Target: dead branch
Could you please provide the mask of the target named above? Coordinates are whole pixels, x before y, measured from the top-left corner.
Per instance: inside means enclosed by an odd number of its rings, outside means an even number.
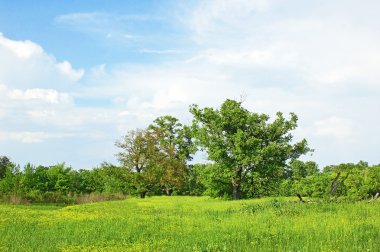
[[[305,201],[304,201],[299,193],[297,193],[297,196],[302,203],[305,203]]]
[[[348,172],[347,175],[340,181],[338,181],[341,174],[340,170],[337,174],[337,175],[332,182],[330,189],[330,195],[332,195],[339,186],[348,178],[349,174]]]

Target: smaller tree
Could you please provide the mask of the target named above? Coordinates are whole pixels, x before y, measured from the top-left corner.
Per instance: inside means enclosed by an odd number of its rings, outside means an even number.
[[[315,174],[320,172],[319,171],[318,166],[315,162],[311,161],[304,162],[299,160],[292,160],[289,165],[288,176],[289,177],[295,180],[299,180]]]
[[[19,188],[20,184],[20,179],[21,175],[19,166],[9,161],[11,160],[7,159],[6,157],[2,159],[3,163],[2,162],[3,168],[3,174],[1,179],[0,177],[0,193],[6,193],[4,194],[11,193],[18,193]]]
[[[105,162],[104,162],[99,166],[101,167],[96,168],[97,172],[97,173],[102,179],[102,192],[109,193],[120,193],[120,192],[125,194],[131,191],[130,189],[131,181],[131,173],[127,170],[121,167],[116,166],[112,164]]]
[[[123,167],[129,172],[133,174],[134,187],[141,198],[144,198],[147,192],[154,189],[154,187],[158,182],[157,166],[158,152],[156,148],[158,144],[156,139],[152,133],[146,130],[138,129],[137,130],[129,131],[121,140],[116,142],[116,146],[124,150],[116,154]]]
[[[202,175],[204,170],[205,170],[206,165],[204,164],[196,164],[194,165],[188,165],[186,170],[185,179],[185,185],[180,192],[181,194],[195,196],[199,196],[203,195],[203,194],[206,189],[206,187],[202,179]]]
[[[11,163],[10,159],[6,156],[0,156],[0,179],[1,179],[5,177],[8,166],[12,164]]]
[[[179,123],[178,119],[171,116],[164,116],[158,118],[145,130],[138,129],[127,133],[122,140],[116,142],[116,146],[123,150],[117,154],[119,160],[126,169],[134,175],[134,185],[141,197],[145,197],[145,194],[149,191],[153,191],[158,189],[163,191],[170,196],[175,189],[179,189],[183,186],[186,173],[186,161],[191,159],[191,155],[195,152],[196,148],[192,141],[192,137],[190,128]]]
[[[160,171],[160,185],[168,197],[176,189],[180,189],[185,183],[186,168],[187,170],[186,162],[192,159],[192,154],[195,154],[196,148],[192,140],[192,133],[189,127],[181,124],[176,117],[168,116],[163,116],[156,119],[148,128],[149,132],[157,139],[158,146],[157,144],[156,164],[159,165]]]

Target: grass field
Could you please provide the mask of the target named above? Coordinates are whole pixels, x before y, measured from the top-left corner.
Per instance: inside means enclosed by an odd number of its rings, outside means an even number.
[[[380,251],[380,202],[291,204],[288,199],[265,199],[234,201],[226,201],[201,197],[153,197],[144,199],[129,199],[122,201],[104,202],[63,207],[35,205],[28,206],[20,205],[0,205],[0,251],[375,251]]]

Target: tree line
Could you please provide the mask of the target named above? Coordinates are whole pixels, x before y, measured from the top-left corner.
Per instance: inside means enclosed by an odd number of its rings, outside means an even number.
[[[159,117],[145,128],[132,130],[115,143],[121,149],[117,155],[120,165],[105,163],[91,170],[74,170],[62,163],[47,167],[28,164],[22,169],[5,156],[0,157],[0,193],[3,199],[15,195],[30,202],[61,202],[70,203],[83,196],[92,194],[105,195],[137,195],[143,198],[147,195],[206,195],[234,199],[270,196],[292,196],[297,194],[312,197],[342,197],[354,200],[367,199],[380,191],[380,165],[370,166],[365,162],[327,166],[320,170],[315,162],[311,161],[304,162],[299,160],[300,156],[312,151],[305,139],[295,143],[292,132],[297,126],[297,116],[291,112],[288,119],[279,111],[272,120],[268,115],[251,112],[242,106],[242,102],[227,99],[219,108],[189,106],[194,119],[190,125],[184,125],[171,115]],[[191,164],[196,151],[202,151],[210,161],[204,164]]]

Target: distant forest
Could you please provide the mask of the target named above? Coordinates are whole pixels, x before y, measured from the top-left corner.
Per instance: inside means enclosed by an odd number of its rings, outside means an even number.
[[[200,108],[196,105],[189,106],[193,118],[192,125],[183,125],[173,116],[159,117],[144,129],[137,129],[130,131],[114,144],[121,149],[117,156],[120,164],[103,163],[91,170],[74,170],[63,163],[49,166],[27,164],[23,169],[8,157],[0,155],[0,197],[5,202],[16,203],[43,202],[68,204],[102,200],[124,198],[128,196],[175,195],[208,196],[232,199],[253,198],[271,196],[302,196],[325,199],[360,200],[372,198],[380,192],[380,165],[369,166],[367,162],[361,161],[356,164],[350,163],[326,166],[321,170],[314,161],[300,161],[299,157],[312,151],[305,139],[294,143],[292,132],[297,126],[297,116],[292,112],[287,119],[280,111],[274,119],[265,114],[258,114],[245,109],[239,101],[227,100],[218,108]],[[201,151],[207,154],[209,162],[204,164],[190,164],[196,151]]]

